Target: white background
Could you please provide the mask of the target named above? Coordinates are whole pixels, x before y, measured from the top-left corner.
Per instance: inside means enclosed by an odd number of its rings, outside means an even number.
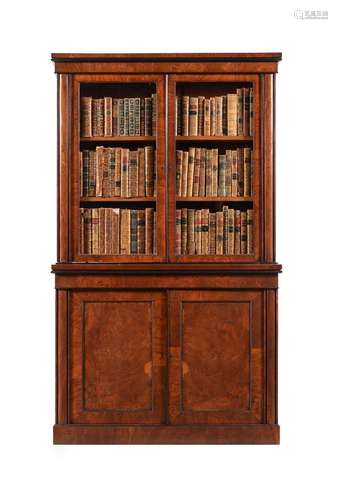
[[[1,206],[0,234],[1,330],[0,336],[1,426],[0,452],[2,457],[0,489],[2,499],[142,499],[234,499],[337,498],[337,399],[337,183],[337,53],[334,48],[337,37],[337,8],[332,1],[311,3],[246,1],[232,2],[209,0],[115,2],[111,1],[30,1],[2,3],[0,17],[1,54],[0,134],[1,144],[0,196]],[[280,400],[281,446],[88,446],[52,446],[52,426],[54,419],[54,304],[53,277],[48,272],[56,257],[56,79],[50,59],[50,52],[168,52],[283,51],[277,82],[277,181],[278,191],[277,259],[285,266],[280,281]],[[296,20],[293,12],[297,9],[329,10],[329,20]]]

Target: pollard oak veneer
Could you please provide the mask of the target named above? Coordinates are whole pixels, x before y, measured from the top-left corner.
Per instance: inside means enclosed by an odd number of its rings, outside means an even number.
[[[280,53],[220,53],[216,54],[52,54],[57,76],[58,100],[58,236],[57,263],[52,266],[56,289],[56,422],[54,429],[54,444],[279,444],[279,429],[277,411],[277,297],[279,265],[275,257],[275,166],[274,162],[275,80]],[[83,158],[99,150],[111,152],[114,162],[111,170],[102,170],[104,178],[118,187],[120,173],[132,167],[119,164],[117,159],[125,148],[137,152],[138,180],[142,174],[142,147],[154,150],[154,193],[129,196],[103,195],[98,190],[100,166],[96,162],[87,173]],[[179,149],[190,158],[196,151],[206,159],[209,150],[233,159],[230,165],[232,192],[182,194],[178,192],[179,172],[176,163]],[[227,134],[228,117],[222,124],[223,135],[177,133],[179,102],[187,95],[192,102],[223,102],[222,116],[227,117],[230,94],[237,94],[236,119],[238,134]],[[111,121],[127,125],[127,133],[82,136],[83,101],[99,103],[123,104],[123,118],[112,111]],[[243,180],[240,161],[241,147],[250,155],[250,193],[243,196],[238,187]],[[142,133],[142,108],[139,116],[132,106],[152,101],[153,133]],[[148,252],[142,247],[142,212],[154,213],[154,228],[144,230],[154,244]],[[117,238],[117,230],[128,246],[121,252],[118,239],[113,253],[111,239]],[[109,110],[99,117],[88,107],[89,120],[109,119]],[[200,171],[195,164],[189,172],[201,187]],[[243,133],[241,121],[250,117],[250,132]],[[200,107],[199,119],[207,120],[208,108]],[[120,222],[130,209],[131,227]],[[207,225],[198,226],[200,213],[206,214]],[[87,181],[96,185],[91,193],[83,190]],[[133,124],[132,119],[141,128],[132,136]],[[110,226],[112,214],[116,214],[117,226]],[[197,119],[189,107],[187,119]],[[218,119],[214,108],[210,119]],[[133,174],[128,170],[130,187]],[[211,224],[219,221],[216,231]],[[232,213],[237,219],[232,226]],[[232,237],[236,248],[231,250]],[[212,249],[217,242],[219,251]]]

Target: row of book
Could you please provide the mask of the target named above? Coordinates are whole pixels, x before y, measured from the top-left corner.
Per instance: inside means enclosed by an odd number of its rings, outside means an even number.
[[[128,136],[151,136],[156,134],[156,94],[152,94],[151,97],[117,98],[108,97],[96,98],[86,96],[81,98],[81,137]]]
[[[222,211],[213,212],[208,209],[197,210],[184,208],[176,210],[176,243],[175,247],[176,255],[248,255],[253,254],[253,209],[239,210],[223,206]]]
[[[249,136],[253,135],[253,88],[238,88],[235,93],[229,93],[225,95],[212,97],[198,96],[199,97],[185,95],[176,97],[175,129],[176,135],[181,136],[224,136],[222,135],[235,136],[240,135]]]
[[[81,249],[81,254],[102,255],[123,255],[140,254],[151,255],[156,254],[156,211],[152,208],[145,208],[144,210],[112,208],[80,208],[80,217]]]
[[[134,150],[130,150],[127,148],[114,148],[99,146],[94,150],[85,150],[80,153],[80,167],[81,177],[80,181],[81,189],[81,196],[108,197],[151,197],[156,195],[156,186],[155,151],[152,146],[148,146]]]
[[[191,147],[187,151],[179,150],[176,151],[176,194],[180,197],[229,196],[236,197],[251,196],[252,192],[252,186],[253,156],[251,148],[239,148],[232,150],[225,150],[223,154],[219,153],[218,149],[208,149]]]

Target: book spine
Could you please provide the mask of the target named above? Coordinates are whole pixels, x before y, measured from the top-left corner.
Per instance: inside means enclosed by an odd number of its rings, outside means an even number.
[[[146,208],[145,211],[145,253],[148,255],[152,255],[153,251],[153,227],[154,213],[154,209],[152,208]]]
[[[187,190],[187,195],[188,197],[192,197],[193,191],[194,171],[195,157],[195,148],[191,147],[190,149],[189,147],[188,158],[188,169]]]
[[[218,136],[222,136],[223,132],[222,116],[223,98],[222,96],[218,96],[215,98],[216,102],[216,118],[215,135]]]
[[[202,255],[208,255],[209,253],[209,209],[202,209],[201,212],[201,231],[202,235],[201,237]]]
[[[241,214],[240,233],[240,253],[243,255],[247,254],[247,212],[242,210]]]
[[[211,150],[206,150],[206,157],[207,155],[206,164],[206,177],[205,181],[206,187],[206,196],[212,196],[212,182],[213,162],[213,151]]]
[[[224,216],[223,212],[216,212],[216,254],[218,255],[222,255],[223,253],[224,241]]]
[[[98,99],[93,99],[92,102],[93,106],[92,113],[93,114],[92,119],[92,135],[95,137],[100,137],[104,136],[104,101],[103,97]]]
[[[112,127],[113,123],[112,122],[113,116],[113,112],[112,105],[113,107],[112,98],[110,97],[105,97],[104,100],[104,135],[107,136],[112,136]]]
[[[129,154],[129,150],[125,148],[121,148],[121,197],[128,197],[128,186]]]
[[[144,135],[147,136],[151,136],[152,134],[152,101],[151,97],[146,97],[145,100],[145,130]]]
[[[232,172],[231,176],[232,180],[232,196],[235,197],[237,196],[238,182],[237,162],[237,151],[235,150],[233,150],[231,155],[232,157]]]
[[[92,254],[96,255],[99,254],[99,210],[95,207],[93,210],[92,208],[91,227],[92,253]]]
[[[182,197],[187,197],[188,174],[189,155],[188,151],[183,151],[183,159],[182,178]]]
[[[237,151],[237,196],[244,196],[244,152],[243,148],[238,148]]]
[[[129,162],[128,189],[128,193],[129,197],[137,197],[138,195],[138,151],[136,150],[134,151],[130,151],[129,156]]]
[[[228,254],[233,255],[235,252],[235,210],[233,209],[228,209]]]
[[[244,148],[244,185],[243,189],[244,193],[244,196],[251,196],[251,149],[249,148]]]
[[[145,100],[146,99],[142,98],[140,100],[140,135],[143,136],[145,135]]]
[[[81,100],[81,136],[84,137],[92,137],[92,97],[82,97]]]
[[[140,105],[141,99],[138,97],[137,96],[134,100],[134,130],[135,136],[140,136],[141,134],[141,128],[140,109]]]
[[[253,90],[251,87],[249,90],[249,135],[252,136],[253,136],[253,113],[253,103],[254,105],[253,98]]]
[[[241,251],[241,211],[239,210],[235,210],[235,228],[234,226],[235,232],[235,255],[240,255]]]
[[[200,173],[199,192],[199,196],[205,196],[206,194],[205,186],[206,184],[206,152],[205,148],[201,148],[201,156]]]
[[[192,136],[197,136],[198,132],[198,98],[196,97],[190,97],[189,102],[189,135]]]
[[[226,206],[223,206],[223,252],[226,256],[229,253],[228,242],[229,225],[228,220],[228,206],[224,205]]]
[[[121,148],[114,148],[115,152],[115,193],[114,193],[116,197],[120,197],[121,195]]]
[[[157,255],[157,223],[156,210],[154,210],[153,223],[153,255]]]
[[[219,157],[219,182],[218,195],[221,196],[226,196],[225,183],[226,160],[226,155],[224,154],[220,154]]]
[[[133,209],[129,211],[131,212],[130,216],[130,220],[131,232],[130,242],[131,254],[137,254],[137,226],[138,210]]]
[[[92,252],[92,231],[91,227],[92,225],[92,210],[88,208],[84,208],[84,240],[83,253],[87,254],[91,254]]]
[[[253,240],[253,210],[248,208],[247,213],[247,254],[252,255],[253,255],[254,251]]]
[[[198,127],[197,134],[198,136],[202,136],[203,134],[204,114],[204,96],[199,96],[198,99]]]
[[[209,136],[211,135],[210,132],[211,118],[210,113],[210,99],[205,99],[204,102],[204,126],[203,128],[204,132],[204,136]]]
[[[248,137],[249,133],[249,116],[250,110],[249,93],[249,89],[244,87],[243,92],[243,135]]]
[[[237,95],[235,94],[228,94],[227,97],[227,134],[230,136],[236,136],[237,134]]]
[[[222,129],[223,135],[227,135],[228,134],[227,129],[227,95],[223,95],[225,96],[222,96]]]
[[[182,214],[180,209],[176,209],[175,232],[175,255],[181,255],[181,218]]]
[[[105,230],[105,208],[101,207],[98,209],[99,215],[99,253],[100,255],[105,254],[105,241],[106,237]]]
[[[243,89],[237,89],[237,135],[243,135]]]
[[[139,148],[138,151],[138,196],[143,197],[145,196],[145,152],[144,148]]]
[[[110,208],[106,208],[105,211],[105,254],[107,255],[111,255],[112,253],[112,209]]]
[[[107,148],[107,153],[108,173],[107,192],[107,196],[110,197],[114,196],[115,192],[115,152],[114,148]]]
[[[129,136],[134,136],[135,134],[135,99],[133,98],[129,98],[128,101],[129,117],[128,128]]]
[[[112,255],[119,255],[120,253],[120,209],[118,208],[113,208],[111,209],[112,215]]]
[[[109,187],[109,185],[111,178],[108,171],[109,167],[108,163],[109,157],[109,149],[107,148],[103,148],[102,153],[102,195],[103,197],[107,197],[111,196],[111,184]]]
[[[130,212],[132,212],[128,209],[122,209],[120,210],[121,220],[121,226],[120,230],[121,238],[120,245],[121,245],[120,249],[121,255],[130,255]]]
[[[98,197],[102,197],[103,189],[103,182],[104,160],[104,147],[99,145],[96,149],[96,189],[95,196]]]
[[[182,135],[185,136],[189,136],[189,96],[184,95],[183,97],[182,95]]]
[[[209,254],[211,255],[215,255],[216,251],[216,214],[214,213],[210,213],[209,216]]]
[[[144,254],[145,252],[145,211],[143,210],[138,210],[137,213],[137,253],[140,254]]]
[[[210,100],[210,135],[213,136],[215,135],[216,129],[216,104],[215,97],[211,97]]]
[[[85,253],[84,249],[85,245],[84,228],[85,223],[84,220],[84,213],[85,209],[84,208],[80,208],[80,254],[84,254]]]
[[[118,99],[118,135],[123,136],[124,134],[124,99]]]
[[[182,196],[182,185],[183,165],[183,151],[181,150],[176,150],[176,195],[180,197]]]
[[[196,236],[196,254],[201,256],[202,252],[202,215],[201,210],[196,210],[195,212],[195,216]]]
[[[157,124],[157,95],[153,93],[151,98],[152,100],[152,113],[151,117],[152,121],[152,135],[155,136],[156,136]]]
[[[124,98],[123,100],[124,106],[124,128],[123,135],[125,136],[129,136],[129,100],[128,98]]]
[[[225,155],[225,196],[232,196],[232,150],[226,150]]]
[[[182,255],[186,255],[187,253],[187,208],[182,208],[181,213],[181,251]]]
[[[89,189],[88,196],[95,196],[96,194],[96,152],[94,151],[89,151]]]
[[[86,196],[85,197],[89,196],[89,168],[90,156],[90,152],[86,150],[85,150],[81,153],[82,163],[82,196]]]
[[[196,148],[195,151],[195,161],[194,170],[193,191],[193,196],[199,196],[199,188],[200,176],[201,156],[201,148]]]
[[[152,146],[146,146],[145,149],[145,192],[147,197],[152,197],[154,194],[154,174],[155,170],[154,165],[154,150]]]
[[[175,135],[181,136],[182,134],[182,100],[181,96],[177,95],[176,97],[175,104]]]
[[[119,99],[115,98],[113,100],[113,108],[112,127],[112,135],[115,136],[119,135],[118,122],[118,111]]]
[[[212,196],[217,196],[218,192],[218,149],[213,149],[212,152]]]
[[[187,209],[187,254],[190,255],[194,255],[195,253],[195,249],[194,230],[195,230],[194,215],[195,210],[193,209]]]

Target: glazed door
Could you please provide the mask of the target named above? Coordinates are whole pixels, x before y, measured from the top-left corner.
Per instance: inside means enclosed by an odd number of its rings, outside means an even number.
[[[264,405],[264,337],[262,304],[262,291],[172,291],[170,295],[170,350],[169,373],[169,418],[171,424],[229,424],[258,423],[263,421]]]
[[[71,295],[70,303],[71,317],[70,342],[70,402],[69,417],[70,423],[109,424],[163,424],[164,413],[164,396],[166,360],[165,348],[166,320],[165,294],[161,292],[127,291],[73,291]]]

